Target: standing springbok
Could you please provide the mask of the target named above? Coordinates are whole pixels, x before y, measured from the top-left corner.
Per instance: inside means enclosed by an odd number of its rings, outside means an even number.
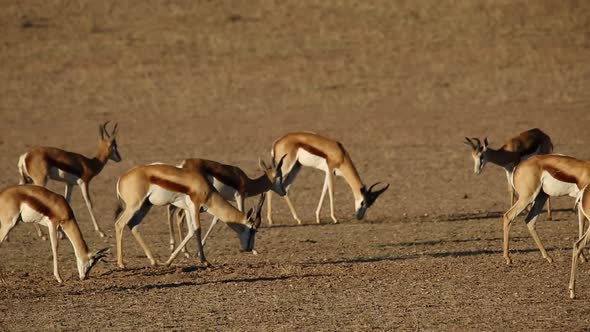
[[[77,266],[80,280],[85,280],[93,266],[104,256],[106,249],[90,252],[80,230],[73,212],[65,198],[41,186],[26,184],[7,187],[0,192],[0,245],[19,220],[26,223],[33,222],[48,227],[48,231],[52,248],[54,276],[59,283],[63,281],[59,272],[57,255],[59,242],[57,238],[58,226],[62,229],[72,244],[77,261]]]
[[[288,196],[288,189],[296,177],[302,166],[312,167],[324,171],[326,175],[318,206],[316,210],[316,222],[320,224],[320,211],[327,190],[329,194],[330,204],[330,214],[334,223],[338,222],[334,214],[333,194],[334,188],[334,175],[343,176],[350,187],[354,196],[356,217],[359,220],[363,219],[366,211],[376,200],[379,196],[388,189],[389,185],[373,192],[373,188],[379,183],[374,184],[367,189],[363,183],[348,153],[341,143],[314,133],[304,132],[288,133],[274,142],[271,151],[274,164],[278,158],[283,155],[284,161],[282,165],[282,171],[284,179],[283,184],[287,189],[287,193],[284,197],[294,218],[300,225],[301,223]],[[270,225],[272,223],[272,210],[271,199],[273,193],[269,192],[267,216]]]
[[[254,179],[249,178],[243,170],[238,167],[224,164],[209,160],[193,158],[183,160],[178,167],[187,169],[198,172],[207,178],[226,201],[236,201],[238,210],[243,212],[245,199],[271,190],[283,197],[286,193],[282,183],[283,179],[281,169],[283,161],[282,158],[276,166],[267,166],[263,160],[259,158],[259,167],[265,173]],[[172,218],[175,214],[176,207],[173,205],[168,205],[168,222],[170,234],[170,247],[172,251],[175,247],[175,241],[173,233],[173,225]],[[204,246],[209,235],[219,219],[214,216],[213,220],[202,241]],[[182,224],[183,218],[177,215],[177,227],[179,240],[183,239],[182,230]],[[184,248],[181,250],[186,253]]]
[[[264,194],[262,194],[255,214],[252,209],[246,214],[242,213],[226,201],[222,197],[205,177],[198,172],[163,164],[152,164],[133,168],[121,176],[117,183],[117,193],[119,201],[123,206],[119,206],[119,216],[115,224],[115,231],[117,247],[117,259],[119,267],[124,268],[122,250],[122,235],[125,224],[129,227],[136,240],[143,249],[152,266],[156,265],[156,261],[139,233],[138,226],[153,205],[160,206],[173,205],[184,210],[187,218],[188,232],[180,244],[173,252],[165,264],[169,265],[194,234],[197,241],[197,251],[201,262],[208,265],[203,252],[201,237],[201,229],[199,212],[201,208],[225,222],[237,233],[244,251],[253,251],[256,231],[260,224],[260,214],[264,200]]]
[[[528,229],[532,236],[543,257],[552,263],[551,257],[547,254],[535,229],[537,217],[549,196],[565,196],[578,197],[581,188],[585,187],[590,181],[590,162],[576,159],[571,157],[560,155],[538,155],[521,162],[515,169],[512,175],[512,184],[518,196],[518,201],[503,215],[503,254],[507,264],[511,264],[511,259],[509,255],[509,232],[512,221],[532,202],[532,207],[525,219]],[[584,221],[581,217],[579,227],[579,237],[583,235]]]
[[[510,194],[510,207],[515,203],[514,189],[510,182],[511,177],[515,167],[523,160],[525,160],[534,155],[550,154],[553,150],[553,145],[550,137],[538,128],[535,128],[521,133],[517,136],[507,140],[505,144],[497,150],[489,147],[487,138],[484,138],[484,144],[477,138],[470,139],[466,137],[464,143],[471,147],[474,164],[474,173],[478,175],[482,172],[487,162],[500,166],[505,170],[508,181],[508,186]],[[550,200],[548,200],[548,206],[547,210],[548,214],[547,218],[551,220],[551,215]]]
[[[122,161],[116,143],[117,124],[114,125],[113,131],[109,134],[106,128],[108,121],[104,124],[99,126],[100,139],[96,156],[92,158],[88,158],[80,154],[66,151],[51,147],[37,147],[19,157],[18,168],[20,176],[19,184],[31,183],[46,186],[48,179],[66,183],[64,197],[69,204],[71,198],[72,187],[77,184],[80,188],[95,229],[102,238],[106,235],[100,230],[93,212],[89,191],[90,181],[99,174],[109,159],[118,162]],[[35,224],[39,237],[44,237],[39,227]]]

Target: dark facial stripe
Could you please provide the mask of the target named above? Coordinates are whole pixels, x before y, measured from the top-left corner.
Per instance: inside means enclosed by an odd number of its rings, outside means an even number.
[[[186,194],[189,194],[190,190],[190,188],[189,187],[185,185],[180,183],[174,182],[154,176],[150,176],[149,179],[150,183],[152,183],[172,192],[178,192]]]
[[[322,158],[327,159],[327,155],[323,152],[316,148],[306,144],[301,143],[299,146],[301,148],[314,155],[318,156]]]

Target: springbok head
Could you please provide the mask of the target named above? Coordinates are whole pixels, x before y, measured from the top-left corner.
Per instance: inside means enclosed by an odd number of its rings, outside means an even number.
[[[389,184],[378,190],[374,190],[372,189],[380,183],[378,182],[369,187],[367,190],[364,185],[361,189],[362,199],[357,203],[355,208],[356,210],[356,217],[358,221],[363,219],[367,209],[372,206],[378,197],[389,188]]]
[[[283,185],[283,180],[282,169],[283,161],[286,156],[286,153],[275,166],[274,160],[271,166],[267,166],[265,162],[259,157],[259,166],[261,170],[265,173],[268,179],[272,184],[271,189],[275,192],[280,196],[286,196],[286,190]]]
[[[262,193],[258,204],[256,209],[250,209],[247,213],[247,223],[245,224],[232,222],[228,222],[227,225],[231,228],[237,233],[241,243],[242,250],[247,252],[251,252],[254,248],[256,233],[257,229],[261,223],[261,214],[263,206],[265,199],[265,193]]]
[[[483,171],[483,169],[487,162],[487,155],[486,153],[488,145],[487,136],[484,140],[484,144],[482,145],[480,140],[477,138],[468,139],[470,138],[465,137],[464,144],[470,146],[472,150],[471,154],[474,161],[474,173],[478,175]]]
[[[108,121],[103,124],[99,126],[99,132],[101,140],[100,145],[101,143],[101,148],[105,149],[108,153],[108,159],[112,160],[116,162],[121,162],[121,157],[118,151],[116,139],[117,131],[118,127],[118,123],[115,124],[111,133],[108,133],[107,126],[110,121]]]

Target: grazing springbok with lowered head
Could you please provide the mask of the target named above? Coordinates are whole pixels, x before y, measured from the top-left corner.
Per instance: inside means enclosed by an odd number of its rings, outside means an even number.
[[[301,223],[288,196],[288,189],[295,179],[302,166],[312,167],[324,171],[326,175],[318,206],[316,210],[316,222],[320,223],[320,211],[327,190],[329,194],[330,206],[330,215],[334,223],[338,222],[334,214],[333,194],[334,190],[334,175],[343,176],[350,187],[354,196],[356,217],[359,220],[363,219],[366,211],[376,200],[380,195],[388,189],[389,184],[378,190],[373,191],[378,182],[368,188],[364,185],[348,153],[341,143],[314,133],[304,132],[295,132],[286,135],[276,140],[273,144],[271,152],[273,163],[277,163],[279,158],[283,160],[282,171],[284,179],[283,184],[287,189],[287,193],[284,197],[294,218],[300,225]],[[269,191],[268,208],[268,222],[272,225],[272,210],[271,201],[272,193]]]
[[[239,211],[244,211],[244,203],[246,198],[259,195],[267,192],[271,190],[283,197],[286,193],[282,183],[283,179],[281,169],[283,161],[282,158],[276,166],[267,166],[263,160],[259,158],[259,167],[264,173],[255,179],[249,178],[243,170],[238,167],[224,164],[209,160],[193,158],[183,160],[178,167],[187,169],[201,173],[209,181],[225,200],[230,201],[235,201]],[[173,233],[173,225],[172,218],[175,214],[176,207],[173,205],[168,205],[168,220],[170,235],[170,247],[172,251],[175,247],[175,241]],[[214,216],[213,220],[202,241],[204,246],[209,235],[219,219]],[[183,239],[182,230],[182,224],[183,218],[177,214],[177,227],[179,240]],[[186,250],[183,247],[182,251],[186,254]]]
[[[197,251],[202,263],[207,264],[202,246],[200,216],[199,212],[201,208],[223,221],[238,234],[243,251],[253,251],[256,231],[260,224],[260,213],[265,199],[262,193],[257,209],[253,212],[252,208],[246,215],[238,210],[225,200],[205,177],[198,172],[163,164],[152,164],[132,168],[121,176],[117,183],[117,194],[120,205],[115,230],[117,249],[117,260],[119,267],[124,268],[122,250],[122,237],[123,229],[127,225],[138,243],[144,251],[151,264],[156,266],[156,260],[139,233],[138,226],[153,205],[160,206],[172,205],[184,210],[187,220],[188,232],[180,244],[173,252],[165,264],[169,266],[194,234],[197,241]]]
[[[95,229],[102,238],[106,235],[100,230],[93,212],[89,191],[90,181],[99,174],[109,159],[118,162],[122,161],[118,151],[116,139],[117,131],[117,123],[110,134],[106,130],[107,123],[99,126],[100,139],[96,156],[91,158],[75,153],[51,147],[37,147],[20,156],[18,166],[20,177],[19,184],[31,183],[42,186],[46,186],[48,179],[66,183],[64,198],[69,203],[71,198],[72,188],[75,184],[79,186],[93,223]],[[38,236],[44,237],[40,229],[36,224]]]
[[[547,261],[552,262],[551,258],[546,252],[535,229],[537,217],[549,196],[569,196],[577,198],[581,189],[590,183],[590,162],[576,159],[571,157],[560,155],[538,155],[521,162],[515,169],[512,175],[512,183],[519,199],[503,216],[503,254],[507,264],[511,264],[512,260],[509,255],[509,232],[512,221],[532,202],[532,206],[525,220],[527,227],[542,255]],[[579,227],[579,237],[583,235],[584,221],[581,217]]]
[[[550,137],[538,128],[535,128],[521,133],[517,136],[509,139],[503,146],[498,149],[494,149],[488,146],[488,140],[484,137],[483,146],[478,138],[470,139],[466,137],[464,143],[472,148],[471,154],[474,162],[474,173],[478,175],[482,172],[485,166],[488,162],[500,166],[505,170],[508,181],[508,186],[510,194],[510,205],[512,206],[515,202],[514,190],[511,181],[512,174],[516,166],[523,160],[525,160],[532,156],[537,155],[550,154],[553,150],[553,145]],[[548,219],[551,219],[550,199],[548,202]]]
[[[54,275],[59,284],[63,281],[59,272],[57,255],[59,242],[57,238],[57,232],[60,227],[72,244],[77,261],[77,266],[80,280],[85,280],[93,266],[102,258],[108,249],[90,252],[77,223],[73,212],[65,198],[41,186],[25,184],[7,187],[0,192],[0,245],[18,221],[28,223],[32,222],[48,227],[53,256],[53,265]]]

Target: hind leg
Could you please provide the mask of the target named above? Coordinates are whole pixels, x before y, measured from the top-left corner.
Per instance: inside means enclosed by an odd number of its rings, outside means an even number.
[[[539,215],[543,207],[549,196],[542,191],[536,196],[534,201],[532,207],[525,220],[528,229],[542,255],[549,263],[553,262],[552,258],[547,254],[545,249],[536,231],[536,222]]]
[[[135,214],[127,225],[130,229],[136,241],[140,246],[149,260],[151,265],[155,266],[157,263],[151,251],[141,236],[139,232],[139,228],[138,227],[141,222],[145,216],[150,210],[152,205],[148,202],[144,202],[139,210]]]

